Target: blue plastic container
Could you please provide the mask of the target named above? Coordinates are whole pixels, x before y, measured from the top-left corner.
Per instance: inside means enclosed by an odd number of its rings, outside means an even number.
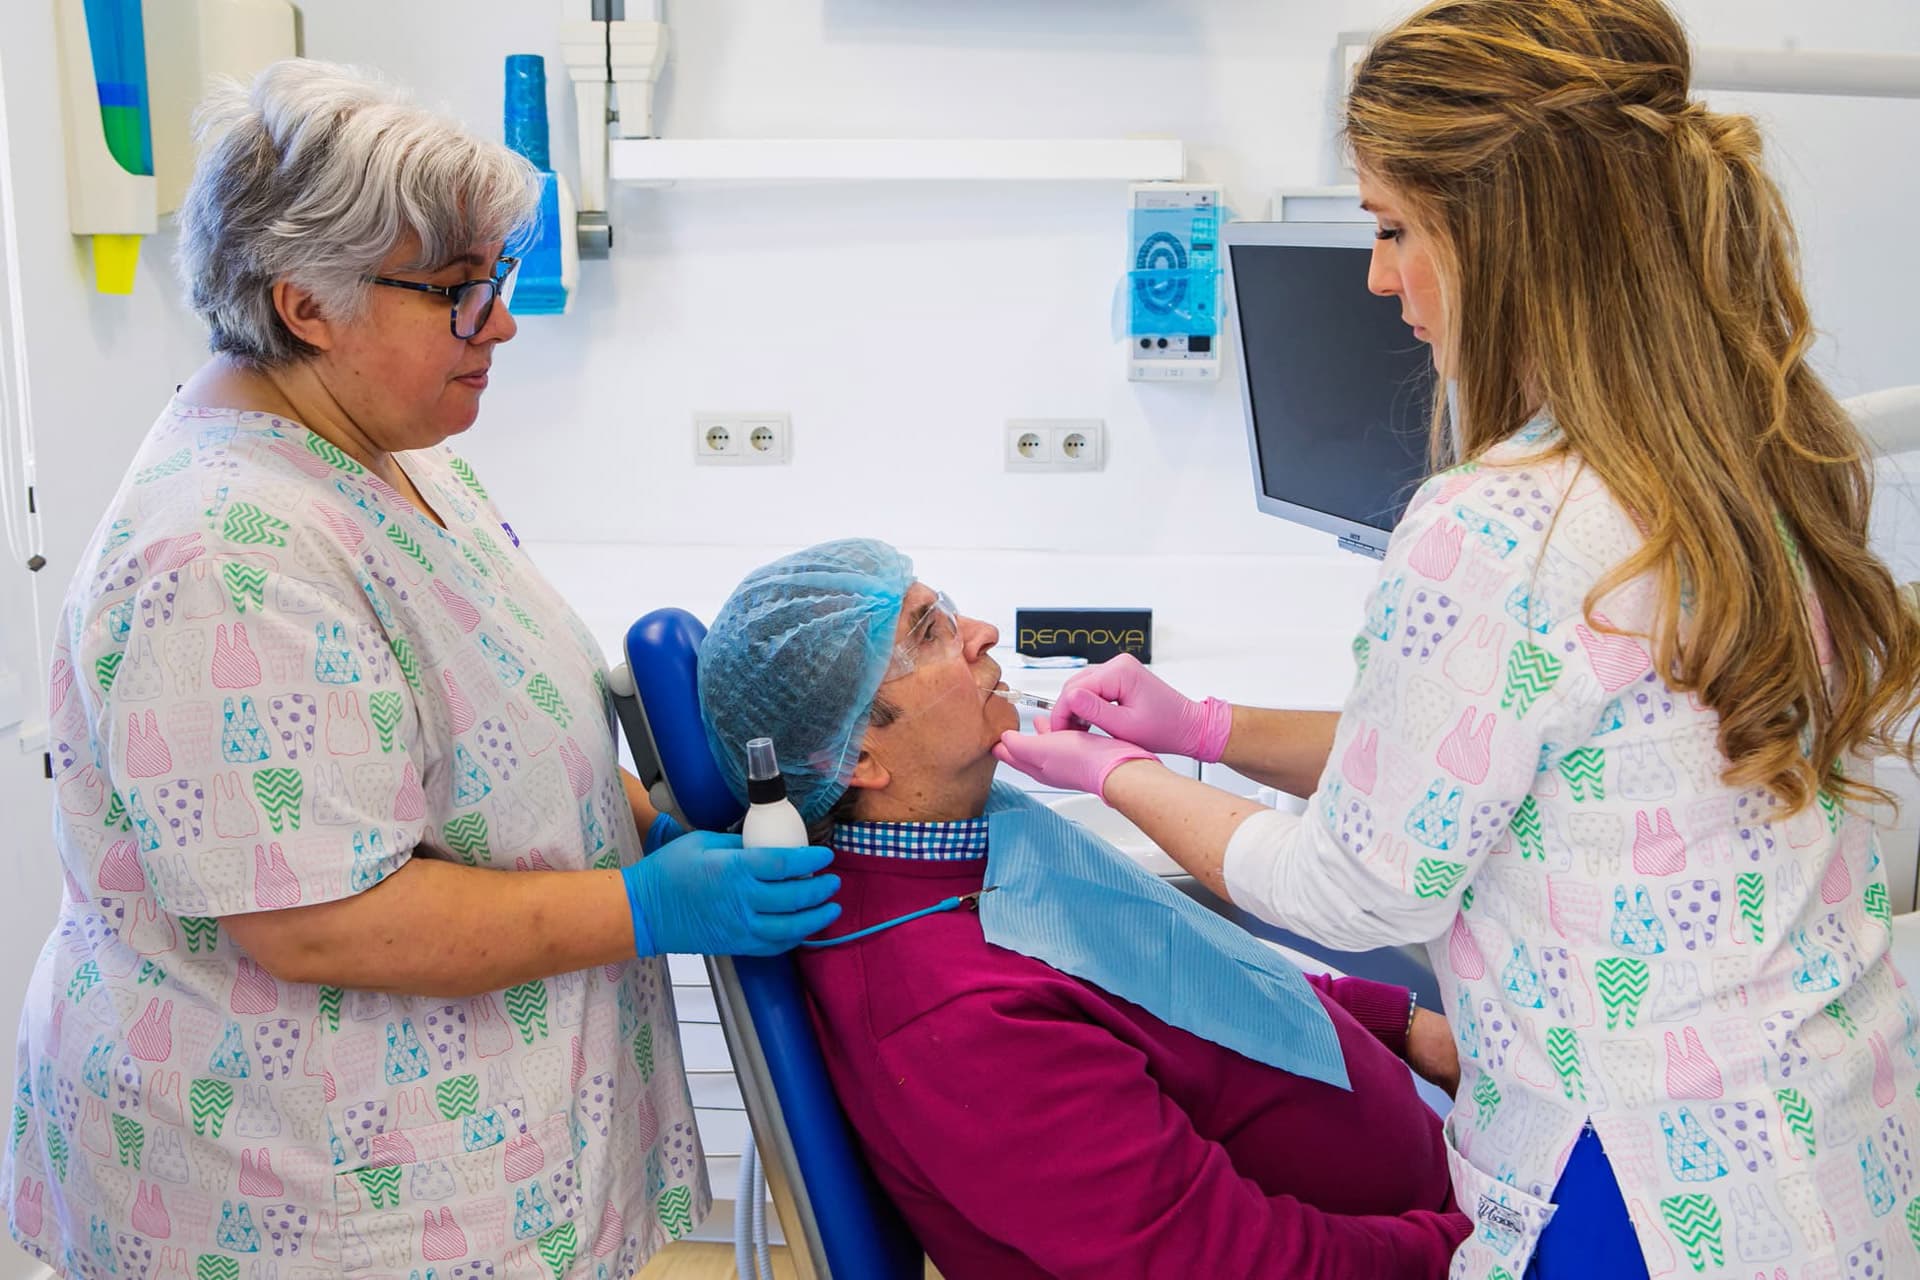
[[[563,255],[564,237],[572,234],[572,228],[562,225],[559,176],[551,170],[544,58],[536,54],[517,54],[506,57],[504,137],[507,146],[530,161],[541,173],[540,200],[535,218],[510,236],[504,252],[521,260],[512,309],[516,316],[564,313],[568,302]]]

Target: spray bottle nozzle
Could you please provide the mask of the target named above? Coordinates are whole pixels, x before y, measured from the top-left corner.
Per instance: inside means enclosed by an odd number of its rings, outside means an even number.
[[[772,739],[768,737],[757,737],[746,742],[747,764],[747,775],[750,780],[765,780],[778,776],[779,770],[777,755]]]
[[[786,798],[786,790],[773,741],[768,737],[759,737],[746,741],[748,793],[750,803],[766,803]]]

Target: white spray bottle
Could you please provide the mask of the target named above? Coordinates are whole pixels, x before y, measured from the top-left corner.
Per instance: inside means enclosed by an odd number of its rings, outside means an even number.
[[[804,847],[810,843],[805,822],[787,796],[786,784],[780,770],[774,745],[770,738],[760,737],[746,742],[749,808],[741,831],[744,847]]]

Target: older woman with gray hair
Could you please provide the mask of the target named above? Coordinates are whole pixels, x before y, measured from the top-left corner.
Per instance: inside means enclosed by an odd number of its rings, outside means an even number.
[[[475,421],[496,351],[515,334],[507,237],[535,211],[530,169],[511,153],[342,68],[294,59],[216,95],[205,110],[205,150],[181,219],[180,262],[214,355],[167,403],[128,471],[67,594],[50,681],[57,793],[53,832],[67,887],[25,1001],[4,1189],[13,1237],[64,1275],[178,1279],[356,1274],[627,1276],[709,1206],[662,954],[673,951],[764,954],[784,949],[836,916],[825,850],[742,850],[736,837],[688,834],[642,855],[667,830],[616,758],[600,651],[525,554],[471,467],[443,444]]]

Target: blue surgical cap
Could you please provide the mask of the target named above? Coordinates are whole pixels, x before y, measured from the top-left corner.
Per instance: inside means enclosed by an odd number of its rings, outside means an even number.
[[[746,796],[745,741],[762,736],[773,738],[791,800],[809,825],[824,817],[842,793],[858,759],[871,705],[888,668],[903,600],[913,581],[911,561],[886,543],[869,539],[846,539],[819,544],[757,568],[736,588],[710,627],[697,659],[701,715],[712,752],[732,793],[743,802]]]

